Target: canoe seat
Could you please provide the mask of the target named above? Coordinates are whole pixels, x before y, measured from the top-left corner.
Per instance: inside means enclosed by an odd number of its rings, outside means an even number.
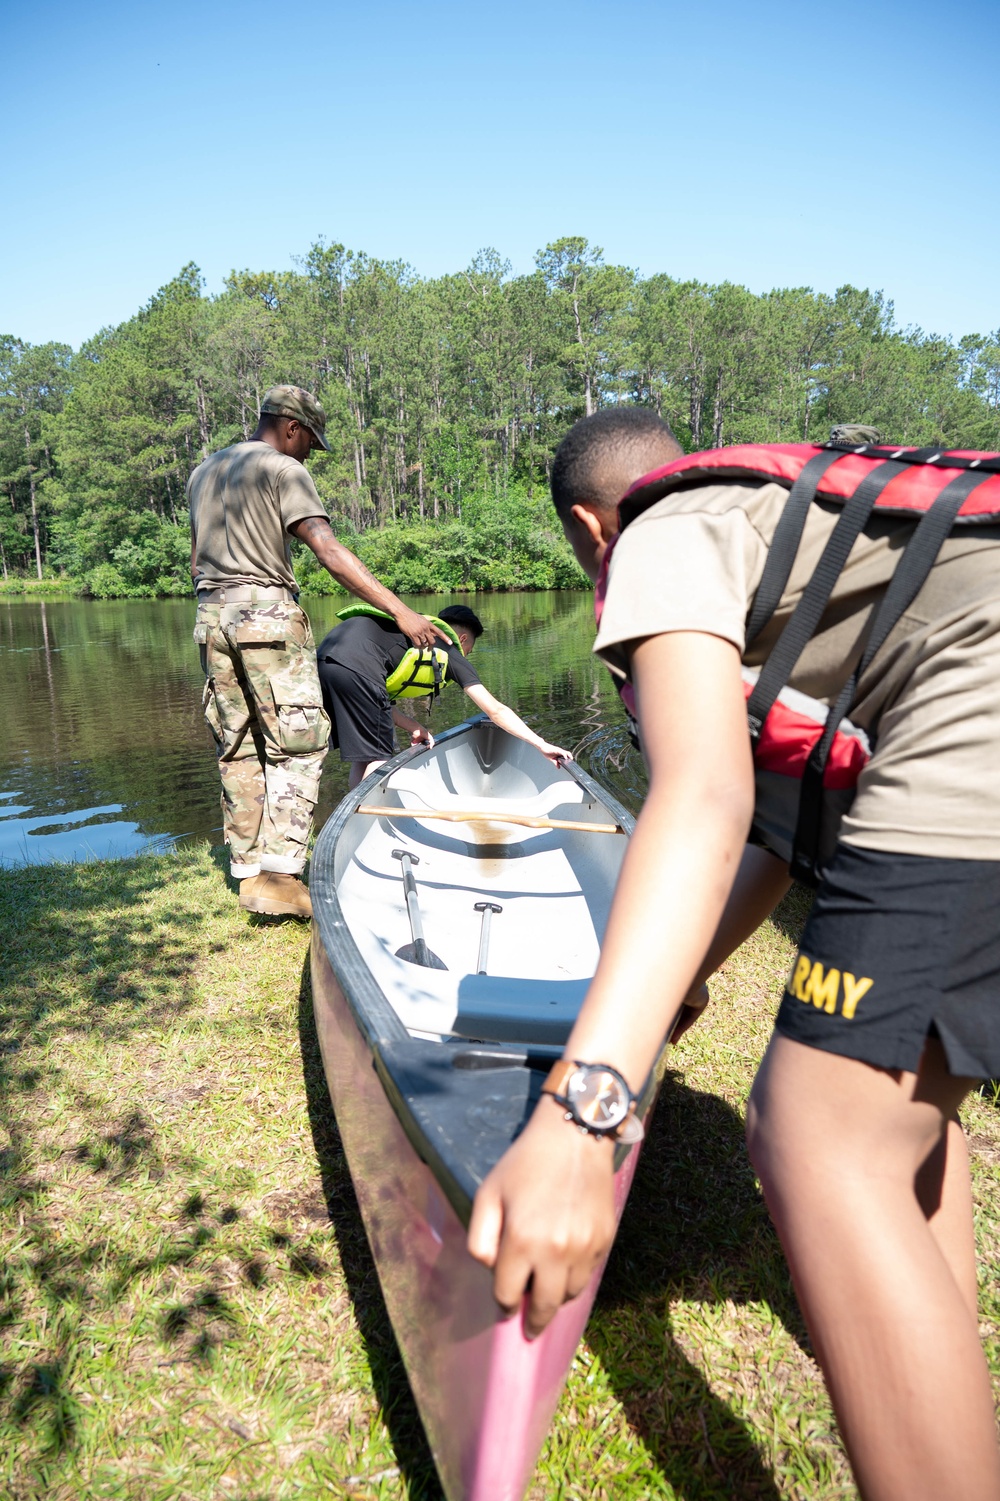
[[[461,979],[458,989],[458,1010],[452,1029],[455,1035],[484,1041],[565,1044],[590,984],[590,979],[551,980],[470,974]]]

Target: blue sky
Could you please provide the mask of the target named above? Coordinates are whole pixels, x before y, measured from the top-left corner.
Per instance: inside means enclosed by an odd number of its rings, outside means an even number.
[[[494,246],[520,271],[531,270],[535,250],[563,234],[584,234],[617,263],[709,281],[734,280],[756,291],[795,284],[831,291],[844,282],[885,290],[901,322],[956,336],[1000,327],[997,58],[1000,53],[1000,4],[976,0],[812,4],[737,0],[698,5],[640,0],[513,0],[501,7],[440,0],[264,5],[256,0],[126,4],[0,1],[0,47],[5,58],[0,257],[0,330],[37,342],[57,338],[73,343],[130,315],[187,261],[197,261],[212,292],[231,268],[284,269],[318,237],[407,262],[427,276],[463,268],[481,247]]]

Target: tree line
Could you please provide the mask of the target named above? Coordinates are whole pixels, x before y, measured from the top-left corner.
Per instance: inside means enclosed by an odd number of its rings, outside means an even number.
[[[608,403],[635,402],[655,408],[689,450],[747,441],[798,441],[825,436],[835,422],[864,421],[898,442],[1000,449],[1000,331],[954,340],[899,326],[884,294],[846,286],[831,295],[800,287],[756,295],[735,284],[708,285],[608,264],[584,238],[567,236],[539,251],[532,274],[516,276],[495,250],[483,251],[462,273],[424,279],[402,262],[383,261],[320,240],[290,272],[232,272],[218,296],[205,296],[199,268],[189,264],[130,320],[99,332],[79,349],[0,337],[0,572],[10,588],[19,577],[61,577],[97,596],[186,592],[190,586],[184,481],[202,457],[253,432],[262,393],[274,382],[294,382],[317,392],[327,411],[330,451],[309,463],[338,533],[396,590],[574,586],[582,579],[549,514],[545,483],[554,448],[572,421]],[[298,566],[305,585],[323,586],[307,555]]]

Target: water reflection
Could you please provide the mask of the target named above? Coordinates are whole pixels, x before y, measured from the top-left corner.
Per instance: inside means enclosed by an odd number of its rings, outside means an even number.
[[[636,812],[644,797],[647,783],[645,769],[640,755],[632,745],[626,725],[622,723],[597,724],[584,737],[576,747],[576,758],[602,783],[613,790],[621,803]]]
[[[12,863],[122,856],[192,838],[221,842],[218,782],[211,739],[200,715],[201,673],[191,635],[194,608],[190,601],[49,602],[4,600],[0,602],[0,651],[5,725],[0,748],[0,861]],[[452,602],[472,602],[488,629],[476,648],[475,664],[487,686],[551,741],[577,748],[581,760],[632,806],[643,784],[638,758],[627,741],[618,704],[606,673],[592,658],[593,622],[588,594],[540,594],[418,597],[408,601],[426,612]],[[324,819],[346,790],[347,771],[333,751],[324,772],[319,816]],[[469,701],[450,687],[432,710],[431,726],[439,729],[464,717]],[[342,598],[306,601],[317,639],[331,626]]]

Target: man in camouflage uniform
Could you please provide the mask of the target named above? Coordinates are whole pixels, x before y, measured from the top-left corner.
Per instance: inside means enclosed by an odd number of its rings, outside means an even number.
[[[309,621],[299,607],[288,537],[299,536],[344,587],[392,616],[403,633],[416,645],[429,646],[444,634],[378,583],[354,554],[337,542],[304,461],[313,447],[327,448],[324,410],[310,394],[295,386],[276,386],[265,394],[257,429],[249,440],[211,455],[191,475],[187,487],[192,533],[192,572],[199,601],[195,632],[206,677],[203,709],[216,742],[222,785],[223,820],[233,876],[240,880],[240,904],[254,912],[311,916],[310,894],[301,880],[330,730],[317,674],[315,648]]]

